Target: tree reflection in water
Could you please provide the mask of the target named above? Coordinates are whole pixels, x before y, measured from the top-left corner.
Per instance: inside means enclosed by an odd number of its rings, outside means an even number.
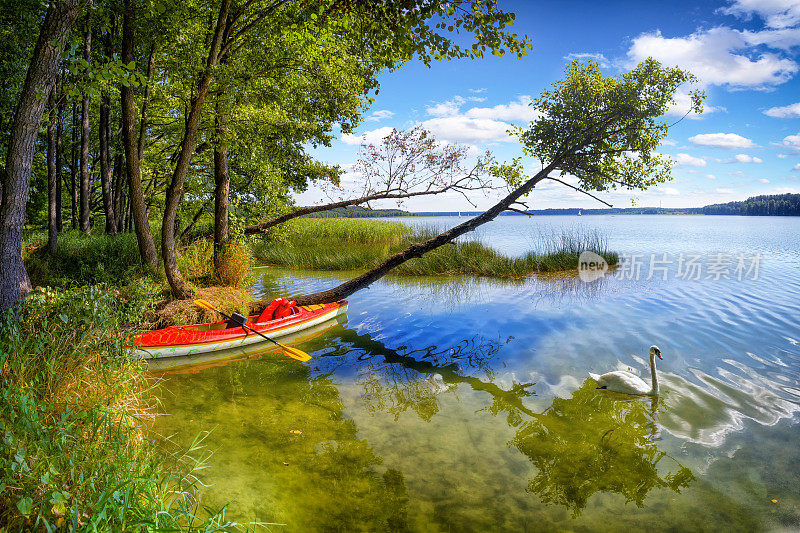
[[[526,455],[537,468],[537,474],[529,483],[528,490],[538,495],[543,502],[558,504],[572,509],[574,517],[578,516],[591,496],[597,492],[621,494],[627,503],[633,502],[641,508],[647,495],[653,488],[662,487],[679,492],[695,479],[690,470],[671,459],[678,469],[661,474],[658,465],[668,454],[659,450],[654,439],[657,429],[655,418],[658,407],[658,399],[653,397],[649,413],[642,399],[618,399],[607,393],[598,391],[593,380],[587,379],[581,388],[575,391],[570,399],[554,397],[552,405],[541,414],[519,425],[516,435],[509,443]]]
[[[341,337],[349,349],[357,351],[362,370],[360,380],[364,388],[363,399],[369,410],[392,413],[395,417],[409,409],[428,422],[439,410],[438,395],[462,384],[490,395],[492,403],[484,410],[494,416],[505,414],[507,424],[515,430],[515,435],[508,444],[523,453],[538,470],[529,482],[528,491],[537,495],[543,503],[560,505],[572,510],[574,518],[578,516],[594,493],[614,493],[641,507],[648,493],[655,488],[669,489],[678,493],[696,479],[691,471],[659,449],[657,444],[659,403],[657,398],[634,398],[596,390],[596,382],[589,379],[568,398],[555,397],[551,405],[540,414],[525,406],[525,399],[536,394],[530,388],[534,383],[514,383],[506,390],[495,384],[495,373],[491,367],[502,343],[489,341],[478,336],[463,341],[455,347],[442,349],[432,346],[421,350],[391,349],[368,336],[348,331]],[[467,374],[476,370],[485,375],[484,379]]]

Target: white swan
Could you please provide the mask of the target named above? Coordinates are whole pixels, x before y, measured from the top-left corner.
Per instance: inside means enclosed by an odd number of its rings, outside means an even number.
[[[598,384],[598,388],[626,394],[657,396],[659,392],[659,388],[656,373],[655,357],[663,359],[659,348],[654,345],[649,350],[652,381],[648,384],[638,376],[626,371],[616,371],[610,372],[600,375],[590,373],[590,375]]]

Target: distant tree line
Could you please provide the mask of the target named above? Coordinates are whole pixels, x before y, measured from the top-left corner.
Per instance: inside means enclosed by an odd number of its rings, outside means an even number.
[[[762,195],[749,198],[744,201],[737,201],[720,204],[714,204],[702,207],[684,208],[643,207],[621,208],[551,208],[540,210],[528,210],[524,213],[514,212],[503,213],[503,216],[518,216],[522,214],[535,215],[607,215],[640,215],[647,214],[674,215],[678,214],[687,215],[697,214],[714,215],[771,216],[800,216],[800,194],[783,194],[779,195]],[[414,216],[474,216],[476,212],[415,212]]]
[[[395,217],[416,216],[412,213],[399,209],[371,209],[358,206],[350,206],[337,208],[326,211],[305,215],[309,218],[364,218],[387,217]]]
[[[763,195],[751,197],[744,201],[731,202],[706,206],[702,208],[702,213],[710,215],[734,215],[757,216],[800,216],[800,194],[782,194],[780,195]]]

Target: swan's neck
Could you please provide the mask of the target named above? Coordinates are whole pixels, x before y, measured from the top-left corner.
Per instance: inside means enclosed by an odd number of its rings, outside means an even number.
[[[651,394],[655,395],[659,393],[659,388],[656,371],[655,355],[651,353],[650,358],[651,381],[652,385],[651,390]]]

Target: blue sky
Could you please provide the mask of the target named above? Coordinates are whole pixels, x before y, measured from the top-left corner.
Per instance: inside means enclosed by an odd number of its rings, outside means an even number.
[[[668,65],[678,65],[696,74],[708,96],[704,115],[685,119],[672,128],[660,151],[676,159],[672,181],[644,192],[603,193],[602,197],[616,206],[651,205],[686,207],[744,199],[751,195],[800,192],[800,5],[800,0],[739,0],[716,2],[531,2],[500,0],[500,8],[517,14],[513,31],[530,36],[534,48],[522,61],[508,56],[433,63],[430,69],[415,61],[381,77],[381,89],[356,135],[340,136],[333,147],[315,151],[317,158],[349,168],[357,159],[361,139],[375,142],[393,128],[404,129],[420,124],[441,140],[491,150],[499,160],[521,155],[519,144],[505,133],[510,124],[525,125],[532,119],[529,100],[562,76],[565,64],[573,57],[596,58],[607,75],[619,74],[649,55]],[[604,207],[595,201],[554,182],[538,189],[528,199],[530,208],[565,207]],[[410,200],[402,206],[410,210],[474,210],[464,198],[456,194]],[[314,188],[296,198],[300,204],[320,203],[320,191]],[[474,196],[478,208],[491,206],[501,193]],[[358,187],[359,174],[349,171],[344,178],[347,187]],[[674,118],[688,107],[685,97],[679,96]],[[530,159],[525,163],[532,169],[536,163]]]

